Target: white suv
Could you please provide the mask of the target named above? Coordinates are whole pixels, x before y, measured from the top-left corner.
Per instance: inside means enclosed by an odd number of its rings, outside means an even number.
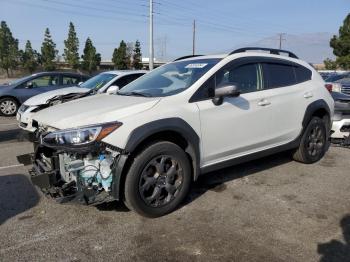
[[[294,159],[304,163],[314,163],[323,157],[327,149],[334,103],[320,76],[309,64],[298,59],[293,53],[281,50],[257,48],[243,48],[226,55],[186,57],[160,67],[132,82],[114,95],[107,94],[85,98],[52,107],[37,113],[34,119],[39,130],[31,175],[32,181],[46,193],[62,202],[74,199],[90,204],[113,199],[124,201],[129,208],[144,216],[157,217],[173,211],[183,200],[189,191],[191,182],[197,180],[199,174],[285,150],[292,150]]]

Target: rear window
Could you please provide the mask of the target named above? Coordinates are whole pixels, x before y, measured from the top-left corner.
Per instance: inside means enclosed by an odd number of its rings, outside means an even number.
[[[264,71],[264,76],[266,79],[267,84],[267,88],[275,88],[293,85],[296,84],[296,78],[294,70],[294,67],[290,65],[274,63],[263,63]]]
[[[302,66],[297,66],[299,67],[295,67],[295,72],[297,80],[297,83],[300,83],[311,80],[312,76],[312,71]]]

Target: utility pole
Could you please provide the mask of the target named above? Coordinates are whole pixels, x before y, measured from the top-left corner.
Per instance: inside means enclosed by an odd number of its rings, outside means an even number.
[[[149,70],[153,70],[154,66],[153,64],[154,60],[154,51],[153,34],[153,0],[150,0],[150,10],[149,16],[150,20],[149,23],[150,29],[149,34],[150,32],[149,38],[150,36],[149,43]]]
[[[193,55],[195,55],[195,51],[196,37],[196,20],[193,20]]]
[[[283,38],[285,34],[286,33],[280,33],[279,36],[279,49],[282,49],[282,41],[286,40],[287,39]]]

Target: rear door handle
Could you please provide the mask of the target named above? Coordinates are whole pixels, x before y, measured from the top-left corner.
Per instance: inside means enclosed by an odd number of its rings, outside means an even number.
[[[307,92],[305,93],[304,94],[304,98],[307,98],[305,99],[313,97],[313,93],[311,92]]]
[[[259,101],[258,104],[260,106],[266,106],[271,104],[271,102],[267,101],[269,100],[263,99]]]

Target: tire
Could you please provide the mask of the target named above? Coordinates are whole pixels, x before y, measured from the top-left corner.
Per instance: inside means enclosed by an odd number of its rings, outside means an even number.
[[[159,217],[174,211],[186,196],[189,190],[191,182],[191,168],[189,160],[185,152],[179,146],[170,142],[163,141],[153,143],[147,147],[136,156],[128,171],[125,182],[124,193],[125,201],[125,205],[130,209],[145,217]]]
[[[17,102],[15,99],[8,97],[0,99],[0,114],[3,116],[14,116],[17,112],[19,107]]]
[[[307,126],[303,134],[298,148],[293,155],[293,159],[299,162],[307,164],[311,164],[316,162],[320,160],[324,156],[326,151],[327,151],[328,137],[326,123],[321,118],[317,117],[313,117]]]

